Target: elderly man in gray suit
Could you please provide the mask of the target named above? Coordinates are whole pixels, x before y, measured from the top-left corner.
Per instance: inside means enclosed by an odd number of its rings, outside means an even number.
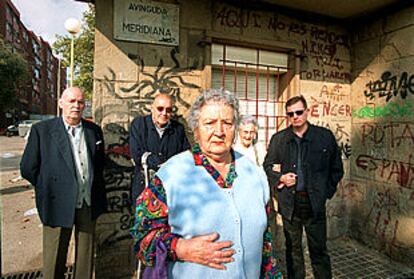
[[[95,124],[82,119],[82,114],[85,107],[84,95],[81,89],[76,87],[72,87],[63,91],[59,104],[63,116],[38,123],[33,126],[21,162],[21,175],[35,187],[36,203],[40,218],[43,224],[43,237],[44,279],[64,278],[65,267],[69,243],[73,228],[75,229],[75,262],[74,279],[85,279],[92,278],[93,268],[95,219],[106,210],[106,196],[103,178],[104,156],[104,146],[102,129]]]

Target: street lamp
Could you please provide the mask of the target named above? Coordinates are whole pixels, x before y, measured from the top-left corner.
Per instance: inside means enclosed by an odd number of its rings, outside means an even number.
[[[72,35],[71,42],[70,64],[70,87],[74,86],[73,85],[74,65],[74,39],[76,34],[80,31],[81,27],[80,21],[74,18],[69,18],[65,21],[64,25],[66,30]]]

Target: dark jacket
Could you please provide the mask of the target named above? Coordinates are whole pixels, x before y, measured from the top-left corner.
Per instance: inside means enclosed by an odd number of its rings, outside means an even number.
[[[305,186],[308,192],[313,212],[315,217],[324,216],[326,200],[331,198],[336,191],[337,185],[343,176],[343,166],[339,150],[334,136],[330,130],[309,124],[309,127],[303,137],[303,144],[302,161],[304,180]],[[292,127],[291,126],[272,136],[263,166],[267,175],[270,187],[275,187],[279,184],[279,180],[282,175],[290,172],[297,173],[296,165],[297,161],[297,145],[295,141]],[[284,187],[278,191],[278,208],[279,212],[284,218],[291,219],[293,213],[294,205],[295,187]]]
[[[64,125],[62,118],[54,118],[54,119],[43,121],[32,126],[29,138],[20,165],[21,175],[31,183],[35,188],[36,204],[42,223],[47,226],[56,227],[70,228],[74,225],[75,210],[77,199],[78,184],[77,180],[76,167],[72,152],[70,140]],[[105,187],[103,179],[104,155],[104,146],[102,130],[96,124],[82,120],[82,124],[84,131],[87,148],[91,163],[90,170],[94,173],[91,176],[91,200],[92,216],[94,220],[102,213],[106,211],[106,196]]]
[[[135,163],[135,171],[133,181],[131,187],[131,195],[133,203],[145,187],[144,179],[141,173],[141,158],[145,152],[151,152],[151,155],[147,159],[148,168],[157,171],[159,166],[171,157],[190,148],[190,145],[186,136],[183,125],[174,120],[170,120],[169,125],[164,132],[162,138],[160,138],[153,122],[151,114],[146,116],[135,118],[131,124],[129,143],[130,151]]]

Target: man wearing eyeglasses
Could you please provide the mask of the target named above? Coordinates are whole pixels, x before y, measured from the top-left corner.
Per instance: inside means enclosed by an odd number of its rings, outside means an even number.
[[[167,94],[160,93],[155,98],[151,106],[151,114],[146,116],[135,118],[131,124],[129,144],[131,154],[135,164],[135,173],[131,188],[131,197],[134,204],[136,199],[145,187],[145,180],[141,171],[144,164],[146,164],[150,171],[157,171],[161,164],[171,157],[190,148],[190,145],[186,136],[183,125],[172,119],[174,102],[172,97]]]
[[[301,96],[294,96],[287,101],[285,107],[290,126],[272,136],[263,165],[267,175],[270,186],[276,189],[278,196],[278,210],[282,217],[285,237],[287,274],[287,278],[305,278],[305,270],[302,243],[302,233],[305,228],[312,267],[315,278],[332,278],[331,265],[326,243],[327,236],[326,229],[326,201],[335,194],[337,185],[343,176],[343,166],[339,149],[334,136],[330,130],[310,124],[307,120],[309,110],[305,98]]]

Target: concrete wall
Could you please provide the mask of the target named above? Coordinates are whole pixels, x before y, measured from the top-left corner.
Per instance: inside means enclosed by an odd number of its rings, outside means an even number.
[[[414,167],[413,159],[414,131],[413,105],[414,101],[414,7],[390,14],[375,20],[360,23],[352,38],[352,59],[354,79],[351,86],[353,114],[352,119],[352,140],[351,173],[352,181],[343,187],[350,189],[353,204],[349,231],[350,236],[360,240],[384,252],[393,258],[413,264],[414,256]]]
[[[328,230],[330,238],[349,235],[373,244],[385,245],[395,251],[402,251],[407,255],[413,252],[412,238],[406,232],[413,220],[412,165],[408,163],[413,143],[411,108],[412,92],[402,99],[402,90],[388,102],[373,91],[375,105],[381,107],[399,100],[399,114],[385,117],[356,117],[358,111],[368,105],[364,93],[367,83],[379,80],[383,72],[390,71],[401,81],[403,71],[411,78],[413,45],[411,36],[413,20],[407,10],[401,15],[387,17],[386,22],[372,23],[352,38],[346,29],[332,22],[309,19],[279,11],[270,6],[261,6],[240,8],[218,1],[199,1],[193,0],[163,1],[180,4],[180,45],[175,47],[119,41],[113,40],[113,0],[96,0],[96,27],[94,85],[94,104],[95,119],[104,129],[107,150],[108,166],[105,173],[110,212],[99,219],[97,235],[98,243],[96,273],[97,278],[130,278],[134,270],[135,261],[130,249],[129,229],[133,222],[132,207],[129,202],[129,192],[132,170],[128,149],[128,128],[133,118],[149,112],[149,105],[157,92],[168,92],[177,98],[176,108],[178,117],[182,122],[190,105],[201,89],[209,88],[211,83],[210,47],[212,42],[285,52],[289,54],[289,86],[284,88],[284,97],[302,93],[307,98],[311,109],[310,122],[330,128],[334,132],[342,151],[346,173],[336,195],[328,204],[329,225]],[[392,121],[407,122],[394,129],[394,136],[377,134]],[[388,168],[383,167],[371,158],[387,158]],[[378,128],[376,133],[369,134],[363,127]],[[372,169],[374,164],[378,164],[377,170]]]
[[[173,47],[117,41],[113,39],[113,0],[98,0],[96,6],[97,23],[95,49],[94,88],[94,98],[93,103],[96,122],[100,124],[104,131],[106,144],[108,165],[106,169],[105,176],[109,206],[109,213],[99,219],[97,229],[97,249],[96,278],[131,278],[135,268],[135,260],[132,254],[129,230],[133,222],[133,208],[130,203],[130,187],[133,167],[130,160],[128,141],[128,133],[129,125],[136,116],[149,113],[149,106],[157,92],[166,92],[176,97],[177,117],[181,119],[202,86],[206,88],[204,75],[206,71],[204,67],[204,48],[200,48],[197,44],[200,40],[201,31],[180,27],[180,47]],[[182,18],[190,18],[190,11],[183,8],[181,14]]]

